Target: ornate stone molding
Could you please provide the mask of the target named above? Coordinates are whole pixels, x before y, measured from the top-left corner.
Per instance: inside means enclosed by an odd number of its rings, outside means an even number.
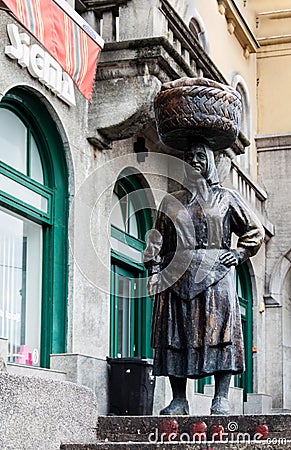
[[[260,45],[257,40],[253,33],[249,27],[246,21],[233,0],[217,0],[218,4],[219,12],[224,15],[227,23],[228,30],[230,34],[234,34],[241,45],[244,51],[244,56],[247,58],[250,53],[255,53],[258,49]]]
[[[290,25],[291,12],[290,8],[276,10],[264,11],[257,14],[257,25],[261,30],[259,38],[258,36],[258,41],[261,46],[276,45],[287,44],[291,42],[291,33],[288,33],[288,28],[286,25],[289,23]],[[285,26],[279,27],[278,21],[282,20],[284,19]]]
[[[270,19],[280,19],[291,18],[291,9],[282,9],[280,10],[274,10],[262,12],[261,12],[256,15],[260,18],[266,17]]]
[[[286,34],[284,35],[280,35],[265,37],[258,38],[258,42],[259,42],[261,46],[274,45],[279,44],[283,44],[290,43],[291,41],[291,34]]]

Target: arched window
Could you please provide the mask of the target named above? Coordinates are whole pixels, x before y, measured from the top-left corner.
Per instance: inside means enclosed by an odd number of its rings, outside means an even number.
[[[207,37],[205,28],[201,17],[196,12],[196,16],[192,18],[189,24],[189,28],[193,36],[197,39],[201,46],[205,51],[207,53],[209,53],[209,45]]]
[[[67,174],[66,165],[62,152],[62,143],[55,124],[43,104],[30,91],[20,88],[15,88],[5,95],[0,103],[0,285],[0,336],[8,339],[8,362],[49,367],[49,353],[65,351],[66,266],[67,194]]]
[[[152,357],[152,351],[150,345],[150,335],[152,304],[147,296],[146,285],[146,273],[143,263],[143,251],[145,247],[145,237],[152,224],[148,200],[142,185],[137,176],[131,175],[129,171],[124,171],[119,177],[115,185],[112,198],[111,229],[111,320],[110,357],[128,357],[135,356]]]
[[[244,80],[240,75],[236,75],[233,80],[232,86],[240,93],[242,102],[242,107],[241,130],[242,132],[249,141],[251,138],[251,116],[249,95],[247,86]],[[251,145],[245,149],[245,154],[238,156],[238,162],[240,166],[245,172],[250,173],[251,171]]]

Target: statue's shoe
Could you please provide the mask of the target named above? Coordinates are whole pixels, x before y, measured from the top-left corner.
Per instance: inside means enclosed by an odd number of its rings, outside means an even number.
[[[173,399],[169,405],[160,411],[160,415],[189,415],[189,405],[187,400],[185,399],[175,398],[177,399]]]
[[[221,396],[217,396],[213,398],[211,408],[211,415],[229,415],[230,413],[230,407],[228,399],[224,397]]]

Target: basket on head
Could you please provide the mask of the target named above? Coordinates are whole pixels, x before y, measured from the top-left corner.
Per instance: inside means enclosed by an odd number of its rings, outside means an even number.
[[[239,131],[242,107],[240,94],[232,87],[204,78],[189,78],[185,77],[168,83],[163,84],[161,90],[155,98],[154,105],[157,128],[160,139],[165,145],[181,150],[186,151],[192,139],[202,138],[207,141],[210,147],[214,150],[222,150],[232,146],[237,138]]]

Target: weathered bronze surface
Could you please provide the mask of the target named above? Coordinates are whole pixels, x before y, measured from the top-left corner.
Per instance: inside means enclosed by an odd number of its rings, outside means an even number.
[[[213,151],[226,142],[233,142],[238,131],[237,119],[240,114],[240,104],[234,107],[239,109],[232,116],[230,128],[225,127],[225,123],[230,121],[227,99],[228,88],[221,85],[223,103],[220,107],[220,119],[216,120],[210,107],[206,114],[204,98],[192,96],[195,79],[183,79],[166,86],[170,99],[172,90],[176,92],[176,86],[187,87],[187,82],[191,87],[191,98],[187,98],[183,89],[181,103],[182,107],[177,129],[171,102],[162,104],[168,111],[158,112],[158,131],[162,130],[162,141],[167,142],[168,136],[164,121],[159,122],[160,118],[168,116],[171,123],[168,127],[171,140],[176,134],[180,144],[183,131],[181,127],[183,110],[188,114],[184,131],[187,136],[184,149],[184,187],[179,191],[165,196],[160,206],[155,226],[149,235],[148,244],[145,254],[145,263],[149,271],[149,291],[154,300],[152,331],[152,345],[155,350],[154,363],[154,373],[158,376],[169,376],[173,393],[173,401],[160,414],[187,414],[189,410],[186,398],[186,378],[199,378],[214,374],[216,389],[211,410],[212,414],[229,414],[229,408],[227,399],[231,374],[244,372],[244,351],[239,304],[236,292],[233,272],[231,268],[245,261],[256,253],[263,242],[264,232],[259,221],[237,192],[220,186],[215,165]],[[210,139],[207,115],[225,134],[216,133],[212,126]],[[239,236],[236,249],[231,248],[232,233]],[[211,82],[199,79],[198,86],[208,87]],[[196,128],[199,107],[203,117]],[[163,89],[155,103],[161,108],[160,96],[167,90]],[[192,103],[195,104],[195,120],[191,117]],[[208,102],[212,105],[212,97],[208,95]]]
[[[193,137],[201,136],[206,139],[213,150],[220,150],[232,146],[238,136],[241,111],[241,105],[240,94],[233,88],[211,80],[203,78],[193,79],[185,77],[163,85],[161,91],[155,98],[155,113],[157,126],[160,138],[163,143],[174,148],[184,151]]]

